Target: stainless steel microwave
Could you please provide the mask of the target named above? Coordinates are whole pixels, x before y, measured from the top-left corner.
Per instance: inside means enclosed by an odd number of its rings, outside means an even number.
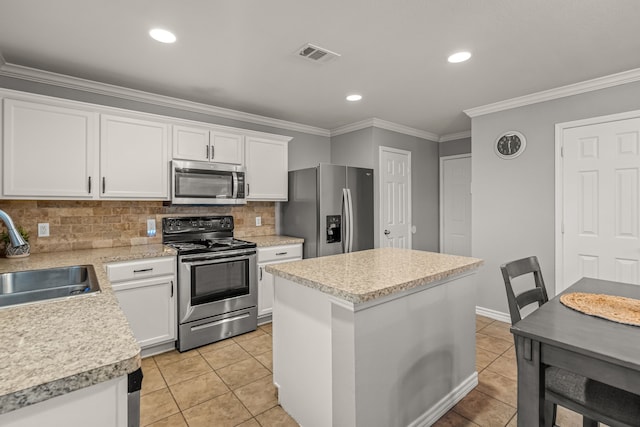
[[[218,163],[199,162],[174,160],[171,164],[171,195],[173,204],[225,205],[246,204],[245,191],[245,177],[246,171],[243,166]]]

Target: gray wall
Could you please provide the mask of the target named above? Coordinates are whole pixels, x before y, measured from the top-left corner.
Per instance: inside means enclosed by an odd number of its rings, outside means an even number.
[[[640,109],[640,83],[632,83],[624,85],[472,118],[472,255],[485,260],[485,264],[478,273],[477,306],[508,314],[504,286],[498,266],[505,262],[532,255],[538,255],[549,293],[555,295],[555,163],[555,124],[570,121]],[[517,159],[503,160],[494,155],[493,143],[501,132],[515,130],[522,132],[527,139],[526,150]]]
[[[374,127],[370,127],[331,138],[331,163],[373,168],[376,177],[379,177],[379,147],[384,146],[411,151],[412,155],[412,221],[416,228],[416,232],[412,237],[414,249],[433,251],[438,251],[439,241],[439,178],[438,143],[424,139]],[[379,247],[379,190],[378,179],[375,179],[374,196],[374,210],[375,246]]]
[[[461,139],[442,142],[439,145],[439,156],[441,157],[471,153],[471,138],[465,138]]]
[[[275,127],[262,125],[210,115],[134,101],[93,93],[0,76],[0,87],[79,101],[119,108],[209,123],[241,128],[293,137],[288,146],[289,164],[289,170],[299,169],[316,165],[320,162],[329,162],[330,156],[330,141],[329,137],[308,134]]]

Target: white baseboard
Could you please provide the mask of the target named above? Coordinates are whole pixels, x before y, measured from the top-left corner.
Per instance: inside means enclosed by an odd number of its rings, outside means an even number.
[[[511,323],[511,319],[509,314],[486,308],[476,306],[476,314],[479,315],[510,324]]]
[[[451,392],[444,397],[432,407],[412,422],[408,427],[428,427],[432,425],[452,408],[473,389],[478,385],[478,376],[477,372],[474,372]]]

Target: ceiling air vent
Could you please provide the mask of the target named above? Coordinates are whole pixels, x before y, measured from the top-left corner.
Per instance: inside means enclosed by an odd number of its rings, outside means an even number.
[[[340,54],[331,51],[327,49],[322,48],[309,43],[308,43],[298,49],[297,54],[301,57],[309,60],[313,62],[322,63],[328,62],[340,56]]]

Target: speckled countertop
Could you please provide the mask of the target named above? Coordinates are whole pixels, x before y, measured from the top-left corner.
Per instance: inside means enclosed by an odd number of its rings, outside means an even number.
[[[293,244],[300,244],[305,242],[303,238],[279,235],[270,235],[268,236],[250,236],[244,237],[241,239],[255,243],[256,243],[258,247],[264,247],[284,245]]]
[[[93,264],[102,292],[0,309],[0,413],[4,413],[63,394],[133,372],[140,367],[140,349],[119,306],[107,277],[104,263],[175,255],[175,251],[160,245],[141,246],[35,254],[21,259],[0,259],[0,273],[16,271],[85,264]]]
[[[413,250],[390,248],[383,248],[322,257],[266,266],[266,271],[275,275],[357,304],[373,300],[388,295],[410,289],[478,268],[484,262],[480,259]]]

